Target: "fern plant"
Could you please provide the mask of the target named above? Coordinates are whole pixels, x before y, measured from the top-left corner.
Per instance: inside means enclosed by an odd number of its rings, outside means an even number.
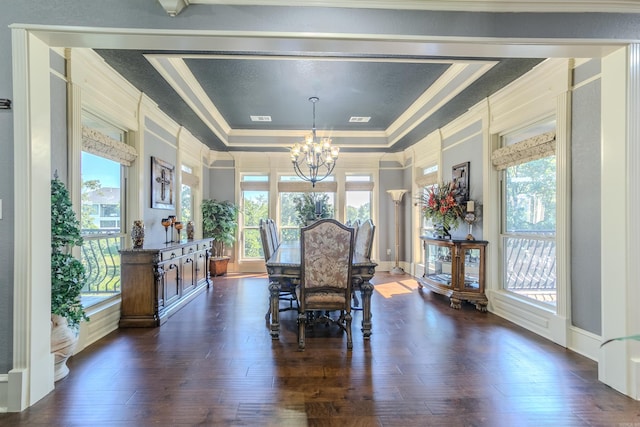
[[[86,277],[84,267],[81,262],[72,256],[70,252],[73,247],[82,245],[83,241],[80,232],[80,225],[72,206],[69,194],[64,184],[57,177],[51,181],[51,312],[66,318],[70,327],[77,329],[81,320],[89,320],[82,306],[80,298],[81,291],[84,286]]]

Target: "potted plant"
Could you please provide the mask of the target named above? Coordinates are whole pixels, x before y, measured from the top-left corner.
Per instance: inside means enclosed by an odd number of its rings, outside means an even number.
[[[229,201],[219,201],[215,199],[204,200],[202,204],[203,224],[203,236],[206,238],[213,238],[212,257],[210,261],[210,275],[215,276],[226,274],[228,264],[230,257],[224,255],[225,246],[231,246],[236,240],[237,219],[239,209],[237,205]]]
[[[56,381],[66,376],[69,371],[65,361],[73,354],[78,337],[79,323],[83,320],[89,320],[81,304],[80,295],[85,283],[85,269],[81,262],[72,256],[70,252],[73,247],[82,245],[82,238],[80,234],[80,224],[73,209],[69,195],[65,185],[56,177],[51,182],[51,310],[52,316],[51,351],[54,355],[54,377]]]
[[[329,196],[325,193],[305,193],[294,199],[294,207],[296,215],[296,221],[299,226],[305,226],[311,224],[319,219],[332,217],[333,211],[329,202]]]

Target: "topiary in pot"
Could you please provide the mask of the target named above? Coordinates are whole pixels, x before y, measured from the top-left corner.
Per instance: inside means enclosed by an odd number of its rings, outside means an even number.
[[[51,348],[55,358],[55,368],[54,377],[56,381],[66,376],[69,372],[65,362],[72,354],[77,342],[79,323],[83,320],[89,320],[81,304],[80,295],[85,283],[85,269],[81,262],[70,254],[72,247],[82,245],[79,222],[73,209],[68,192],[64,184],[56,178],[51,181],[51,305],[52,321]]]
[[[225,246],[231,246],[236,240],[235,235],[238,224],[237,220],[239,207],[230,201],[220,201],[213,199],[211,200],[204,200],[202,204],[203,224],[203,236],[206,238],[214,238],[212,257],[223,257]]]

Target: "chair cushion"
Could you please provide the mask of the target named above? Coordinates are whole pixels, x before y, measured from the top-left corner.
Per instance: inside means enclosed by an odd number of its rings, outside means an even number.
[[[316,292],[318,293],[306,294],[306,303],[311,306],[318,304],[345,304],[345,294],[340,294],[325,292]]]

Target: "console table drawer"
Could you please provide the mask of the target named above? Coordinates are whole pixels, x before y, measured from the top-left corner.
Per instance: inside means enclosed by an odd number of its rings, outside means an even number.
[[[182,256],[182,248],[176,248],[176,249],[165,251],[160,252],[160,259],[161,261],[165,261]]]

